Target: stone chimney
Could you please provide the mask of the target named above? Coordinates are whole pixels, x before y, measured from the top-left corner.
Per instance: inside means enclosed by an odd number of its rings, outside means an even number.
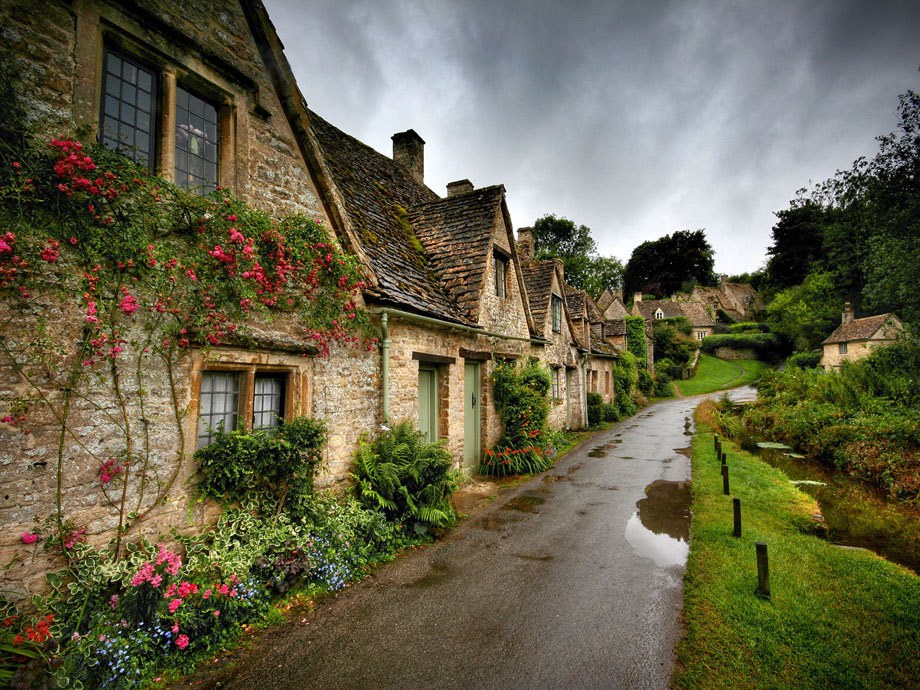
[[[462,180],[455,181],[447,184],[447,196],[450,197],[474,191],[474,186],[467,178]]]
[[[613,295],[622,303],[624,303],[624,290],[622,286],[615,288]]]
[[[842,315],[842,324],[846,324],[852,322],[854,319],[854,313],[851,306],[851,302],[846,302],[844,311]]]
[[[728,282],[728,275],[724,274],[720,275],[720,285],[723,289],[727,286]]]
[[[633,302],[636,303],[642,302],[642,292],[634,292]]]
[[[552,259],[556,266],[559,270],[564,282],[564,263],[562,259],[557,257],[555,257]]]
[[[532,227],[526,227],[517,229],[517,250],[520,257],[525,260],[533,260],[535,255],[534,248],[534,236]]]
[[[393,146],[393,160],[405,168],[419,184],[424,184],[424,141],[414,130],[410,129],[404,132],[397,133],[392,136]]]

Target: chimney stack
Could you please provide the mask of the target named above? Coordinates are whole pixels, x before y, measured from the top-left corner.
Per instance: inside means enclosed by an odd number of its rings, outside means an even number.
[[[634,293],[633,302],[636,303],[642,302],[642,294],[644,294],[640,291],[641,292],[636,292]]]
[[[564,263],[562,259],[554,256],[553,261],[560,271],[563,282],[564,280]],[[564,288],[563,291],[564,293]]]
[[[624,290],[622,286],[615,288],[614,295],[622,304],[624,301]]]
[[[842,315],[842,324],[846,324],[852,322],[854,319],[854,313],[851,306],[851,302],[846,302],[844,311]]]
[[[532,227],[526,227],[524,228],[519,228],[517,232],[518,237],[517,242],[517,251],[522,260],[533,260],[535,255],[534,248],[534,236]]]
[[[410,129],[404,132],[397,133],[392,136],[393,146],[393,160],[405,168],[418,184],[424,184],[424,141],[414,130]]]
[[[474,186],[467,178],[462,180],[455,181],[447,184],[447,196],[450,197],[474,191]]]
[[[727,274],[724,274],[720,275],[720,285],[723,289],[727,286],[728,282],[728,276]]]

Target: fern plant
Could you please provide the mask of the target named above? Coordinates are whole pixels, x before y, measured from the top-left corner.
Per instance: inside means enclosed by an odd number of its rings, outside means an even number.
[[[355,480],[358,498],[366,507],[383,511],[390,519],[411,523],[416,532],[423,533],[430,527],[450,526],[456,518],[449,498],[458,485],[451,472],[452,459],[442,442],[428,443],[409,421],[403,421],[390,430],[383,432],[373,442],[361,441],[356,457],[355,470],[350,476]]]

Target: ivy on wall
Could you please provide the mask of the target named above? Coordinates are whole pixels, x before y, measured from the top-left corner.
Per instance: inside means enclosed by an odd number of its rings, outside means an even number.
[[[626,316],[627,344],[628,351],[634,355],[642,366],[646,367],[647,352],[647,348],[645,326],[645,319],[641,316]]]

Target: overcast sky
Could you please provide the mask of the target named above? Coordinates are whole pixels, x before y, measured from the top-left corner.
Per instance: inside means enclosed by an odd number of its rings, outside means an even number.
[[[786,207],[796,190],[877,151],[874,137],[894,130],[898,94],[920,88],[920,3],[868,0],[736,0],[732,1],[668,0],[484,0],[420,1],[264,0],[310,108],[341,129],[388,156],[392,154],[391,134],[413,128],[425,139],[425,183],[443,196],[447,182],[468,177],[477,187],[503,183],[515,228],[530,225],[543,214],[554,213],[590,227],[602,253],[627,260],[637,244],[677,230],[704,228],[716,252],[716,271],[731,273],[754,270],[763,263],[775,212]]]

